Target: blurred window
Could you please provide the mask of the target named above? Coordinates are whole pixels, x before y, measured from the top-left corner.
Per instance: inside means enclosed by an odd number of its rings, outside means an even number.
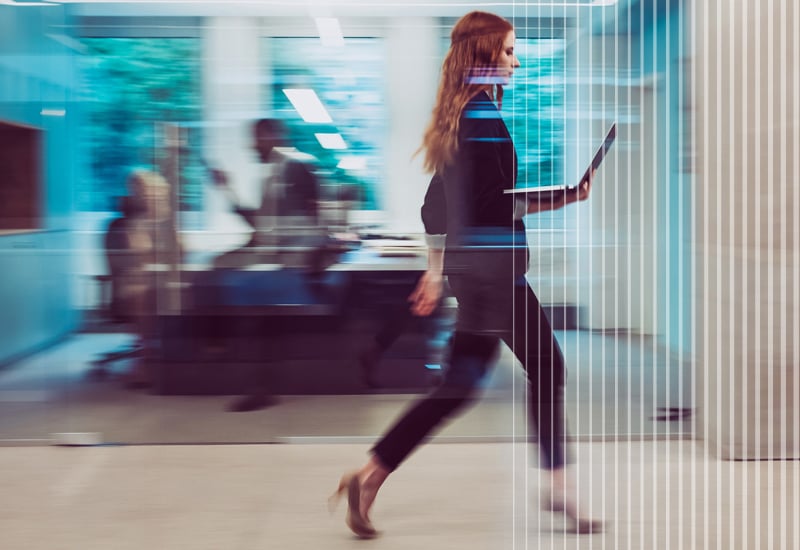
[[[82,154],[89,160],[88,177],[79,183],[77,207],[85,211],[107,211],[116,209],[115,199],[126,194],[126,178],[130,170],[137,167],[158,170],[164,159],[163,137],[159,136],[159,123],[166,122],[189,126],[202,119],[200,38],[83,38],[82,42],[87,50],[82,59],[82,102],[87,116],[80,132]],[[193,138],[181,152],[179,208],[184,211],[197,211],[202,209],[203,168],[200,159],[199,132],[186,133]]]
[[[516,71],[509,85],[505,88],[502,112],[512,135],[518,155],[518,187],[548,186],[563,183],[564,174],[565,128],[566,117],[565,102],[566,89],[565,66],[565,56],[566,40],[562,38],[523,38],[518,40],[514,50],[522,65]],[[566,229],[565,209],[537,214],[528,223],[528,228],[547,229]]]
[[[505,91],[502,109],[517,150],[519,161],[518,186],[523,187],[547,186],[562,183],[565,133],[565,77],[565,41],[560,38],[548,39],[518,39],[514,50],[521,64]]]
[[[325,184],[337,187],[336,191],[340,191],[342,186],[349,186],[358,198],[361,209],[374,210],[381,208],[376,199],[376,190],[381,181],[385,181],[385,160],[382,146],[386,138],[385,52],[383,39],[377,38],[347,38],[343,47],[323,46],[320,38],[290,37],[264,38],[265,59],[269,59],[266,80],[271,88],[264,96],[271,102],[266,107],[287,124],[294,147],[317,158],[318,170]],[[283,89],[313,90],[330,117],[331,122],[305,122]],[[324,135],[341,135],[343,144],[338,138]]]
[[[566,39],[559,37],[549,38],[518,38],[514,48],[521,66],[516,70],[510,83],[504,87],[502,114],[512,136],[518,157],[518,187],[548,186],[562,183],[564,171],[564,153],[566,116],[565,103],[566,90],[565,65]],[[565,209],[537,214],[528,224],[529,228],[544,229],[566,229]],[[449,47],[449,37],[443,37],[443,57]],[[560,34],[560,28],[549,28],[549,33]]]

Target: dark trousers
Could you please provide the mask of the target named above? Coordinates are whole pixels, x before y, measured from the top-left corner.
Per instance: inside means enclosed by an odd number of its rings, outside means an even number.
[[[549,322],[537,298],[528,285],[523,282],[514,286],[513,307],[508,313],[509,326],[482,333],[456,330],[451,346],[449,364],[441,385],[425,397],[413,404],[373,448],[373,452],[383,465],[391,470],[396,469],[423,439],[448,419],[474,402],[479,384],[492,365],[501,339],[510,347],[526,371],[529,385],[529,414],[531,422],[536,431],[544,469],[558,469],[566,463],[564,446],[565,426],[563,407],[563,390],[565,379],[564,359]],[[461,307],[458,286],[450,283]]]

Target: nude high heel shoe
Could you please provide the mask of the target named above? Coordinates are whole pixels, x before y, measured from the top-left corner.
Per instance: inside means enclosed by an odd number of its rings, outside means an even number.
[[[543,499],[543,509],[552,512],[563,512],[567,518],[571,520],[574,532],[578,534],[593,534],[603,532],[603,522],[599,520],[589,518],[584,516],[581,512],[576,498],[572,498],[564,494],[557,494],[551,490]]]
[[[346,516],[346,524],[354,534],[360,538],[373,538],[379,534],[369,520],[362,515],[359,509],[361,493],[362,488],[356,472],[342,476],[337,489],[329,499],[329,508],[332,513],[346,489],[347,493],[348,508]]]

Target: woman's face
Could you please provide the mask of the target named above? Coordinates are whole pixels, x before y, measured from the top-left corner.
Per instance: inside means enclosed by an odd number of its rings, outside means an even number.
[[[497,66],[500,80],[502,84],[507,84],[513,74],[515,68],[520,67],[520,63],[514,52],[516,37],[513,30],[507,33],[503,44],[503,48],[498,59]]]

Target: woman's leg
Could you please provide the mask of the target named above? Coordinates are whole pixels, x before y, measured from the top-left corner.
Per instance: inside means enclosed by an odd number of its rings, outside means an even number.
[[[457,331],[453,338],[448,369],[440,386],[409,408],[372,449],[372,455],[366,464],[353,475],[357,476],[359,489],[358,514],[369,525],[369,511],[380,487],[386,479],[425,438],[445,421],[471,402],[477,386],[488,370],[498,345],[499,338]]]
[[[529,383],[529,411],[531,422],[537,433],[542,465],[547,470],[555,470],[563,468],[566,463],[565,439],[566,435],[563,396],[566,373],[564,358],[545,313],[533,291],[525,283],[514,286],[513,326],[502,338],[519,360],[526,371]]]
[[[441,384],[427,396],[414,404],[381,439],[373,448],[372,452],[389,471],[396,469],[403,460],[419,445],[421,441],[443,422],[471,402],[478,384],[485,375],[497,349],[498,341],[497,337],[462,332],[458,331],[454,334],[448,367]]]
[[[546,499],[546,508],[555,511],[563,511],[573,522],[577,533],[594,533],[602,530],[602,522],[591,518],[579,501],[577,487],[566,470],[567,456],[565,448],[566,431],[563,398],[566,370],[563,355],[544,311],[532,290],[525,284],[515,287],[514,306],[514,326],[504,338],[526,370],[530,388],[529,411],[532,423],[537,432],[542,465],[548,472],[550,489]]]

